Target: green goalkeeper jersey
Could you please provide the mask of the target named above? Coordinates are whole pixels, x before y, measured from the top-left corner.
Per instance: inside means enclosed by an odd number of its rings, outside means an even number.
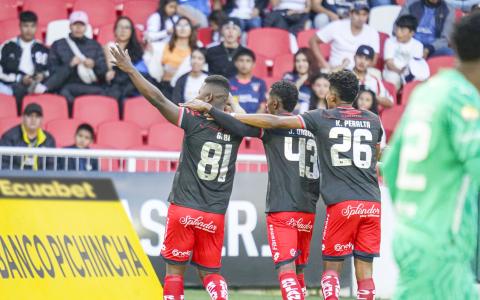
[[[414,243],[419,243],[448,251],[445,246],[454,247],[460,252],[458,256],[471,256],[476,242],[476,229],[478,225],[477,207],[478,203],[478,184],[480,180],[480,96],[478,90],[459,72],[455,70],[444,71],[416,89],[391,141],[390,148],[385,154],[382,169],[384,178],[389,188],[396,212],[397,224],[397,234],[408,237]]]

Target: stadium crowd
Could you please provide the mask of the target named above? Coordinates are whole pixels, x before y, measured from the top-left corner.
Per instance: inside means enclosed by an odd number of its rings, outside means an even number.
[[[480,5],[473,0],[472,6],[462,12],[444,0],[408,0],[401,8],[392,33],[380,33],[368,24],[370,11],[377,6],[394,4],[387,0],[356,1],[334,0],[250,0],[209,1],[205,0],[167,0],[158,2],[158,10],[151,12],[143,27],[132,20],[127,12],[119,13],[112,27],[113,35],[101,38],[88,14],[82,10],[70,9],[68,34],[48,45],[39,39],[42,21],[35,11],[23,10],[18,16],[19,35],[2,42],[0,53],[0,94],[13,96],[16,101],[15,112],[22,112],[21,124],[9,129],[1,126],[3,117],[18,122],[17,116],[0,115],[1,146],[56,147],[55,138],[45,129],[44,109],[34,100],[42,94],[58,94],[68,102],[68,117],[78,120],[74,132],[76,137],[75,144],[69,147],[88,148],[93,141],[99,124],[84,124],[85,118],[77,117],[75,103],[80,96],[93,95],[110,97],[118,103],[118,114],[125,119],[126,104],[139,94],[128,75],[113,65],[109,48],[117,44],[123,49],[127,49],[137,70],[176,104],[194,100],[207,74],[218,74],[228,77],[233,98],[247,113],[264,112],[268,88],[273,82],[282,78],[294,82],[300,92],[295,114],[326,106],[325,99],[329,85],[327,74],[342,69],[352,69],[360,81],[361,90],[355,103],[357,107],[382,115],[388,137],[402,112],[409,92],[415,84],[428,78],[434,72],[431,62],[438,58],[436,65],[447,67],[453,64],[453,52],[449,45],[448,37],[456,18],[471,11],[480,9]],[[19,158],[14,168],[38,169],[37,162]],[[274,55],[277,45],[287,47],[287,53]],[[269,45],[269,35],[274,38],[288,36],[275,44]],[[99,169],[95,162],[93,167],[82,162],[83,169]],[[92,101],[89,110],[95,111],[97,102]],[[257,34],[261,26],[266,27],[259,39]],[[265,54],[264,48],[270,48],[272,55]],[[0,106],[6,101],[2,95]],[[271,27],[282,29],[269,31]]]

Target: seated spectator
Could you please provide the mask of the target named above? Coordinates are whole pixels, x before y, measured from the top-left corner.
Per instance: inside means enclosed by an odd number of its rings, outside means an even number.
[[[0,141],[0,146],[39,148],[55,148],[55,140],[50,134],[42,129],[43,113],[41,106],[35,103],[30,103],[25,108],[22,118],[22,123],[12,128],[4,133]],[[49,157],[44,160],[36,155],[30,156],[17,156],[11,157],[7,156],[3,156],[2,161],[2,169],[10,169],[11,165],[13,169],[28,170],[34,170],[53,169],[54,164],[53,159]]]
[[[455,21],[455,10],[447,4],[444,0],[408,0],[400,12],[399,16],[401,16],[409,14],[415,16],[418,21],[418,26],[414,37],[424,45],[424,59],[433,56],[452,55],[454,54],[453,50],[449,47],[449,42],[448,40]]]
[[[98,171],[98,159],[84,158],[58,158],[58,170],[79,171]],[[88,124],[84,123],[77,128],[75,136],[75,144],[70,146],[64,148],[71,149],[88,149],[94,140],[94,132],[93,127]]]
[[[294,83],[297,87],[299,91],[299,97],[298,102],[294,110],[294,114],[300,114],[305,112],[309,110],[310,105],[310,101],[312,93],[311,86],[311,80],[316,72],[316,62],[314,56],[312,52],[309,48],[300,48],[294,56],[294,67],[293,71],[285,74],[283,79]]]
[[[317,29],[322,29],[331,22],[342,19],[349,19],[349,13],[353,5],[353,0],[312,0],[312,11],[316,14],[314,18],[314,27]]]
[[[408,65],[412,59],[422,59],[423,55],[423,45],[413,37],[415,33],[418,23],[415,17],[411,15],[404,15],[399,17],[395,23],[395,36],[389,38],[385,43],[384,54],[385,66],[383,72],[383,76],[384,80],[394,84],[397,90],[402,86],[402,83],[406,81],[405,76],[408,72]]]
[[[239,39],[241,35],[240,24],[237,18],[228,18],[222,26],[221,30],[223,41],[221,44],[207,49],[207,62],[210,74],[221,75],[227,78],[229,78],[235,75],[236,71],[233,61],[233,58],[237,52],[241,51],[245,48],[239,44]]]
[[[247,113],[265,112],[264,102],[265,104],[267,89],[264,80],[257,77],[253,76],[253,72],[255,65],[256,58],[254,52],[245,48],[237,52],[234,58],[235,66],[237,70],[237,75],[229,79],[231,93],[235,102],[239,104]]]
[[[209,26],[212,30],[212,44],[206,45],[204,46],[209,47],[214,46],[213,43],[216,43],[215,46],[219,44],[220,43],[222,38],[221,35],[221,28],[222,24],[224,24],[227,18],[228,18],[224,11],[220,10],[216,10],[212,12],[208,18],[209,24]]]
[[[171,80],[175,77],[185,74],[190,67],[190,57],[192,52],[197,46],[197,39],[196,32],[188,18],[184,17],[180,17],[174,27],[174,31],[171,38],[168,42],[156,43],[153,46],[153,52],[148,52],[144,58],[148,66],[149,74],[160,83],[159,87],[166,97],[171,98],[173,91],[173,87],[171,84]]]
[[[186,17],[192,22],[193,26],[202,28],[208,26],[208,20],[207,18],[210,14],[212,10],[210,0],[178,0],[179,5],[177,10],[179,15]],[[218,3],[214,3],[214,5],[218,5]],[[218,0],[213,2],[219,2]]]
[[[294,34],[296,34],[304,29],[307,21],[309,20],[309,16],[311,8],[311,0],[270,0],[271,7],[273,8],[273,11],[266,16],[264,20],[264,27],[274,27],[284,29]]]
[[[322,109],[327,109],[326,97],[329,91],[330,83],[328,79],[328,74],[321,73],[314,76],[311,81],[312,82],[311,86],[312,92],[310,103],[309,110]]]
[[[171,100],[176,103],[182,103],[187,102],[193,100],[197,96],[200,89],[204,81],[208,75],[204,70],[206,65],[206,50],[201,48],[197,48],[192,52],[191,59],[191,71],[183,75],[176,81]]]
[[[373,61],[375,53],[372,47],[365,45],[361,45],[358,49],[354,58],[355,64],[353,71],[356,75],[359,81],[361,88],[362,86],[366,89],[373,91],[376,95],[379,104],[386,108],[394,106],[393,98],[386,89],[382,81],[376,77],[368,73],[368,68],[373,66]]]
[[[379,115],[378,108],[378,104],[376,96],[374,92],[370,90],[366,89],[360,89],[358,95],[353,104],[353,108],[364,110],[368,110],[372,112],[377,115]],[[383,133],[382,138],[380,144],[381,149],[385,148],[386,144],[386,134],[382,124],[382,129]]]
[[[177,13],[177,0],[166,0],[164,1],[159,1],[159,6],[158,11],[153,14],[148,18],[147,22],[147,26],[145,34],[146,39],[150,42],[156,42],[161,41],[167,39],[172,36],[174,25],[178,21],[179,17]]]
[[[136,30],[132,21],[127,17],[123,16],[118,18],[114,27],[114,31],[115,41],[109,42],[104,48],[107,61],[108,71],[106,74],[107,87],[106,88],[106,95],[118,99],[120,104],[122,104],[124,99],[126,98],[135,96],[139,94],[137,90],[129,78],[129,76],[118,68],[113,66],[112,62],[114,59],[110,52],[110,47],[116,47],[117,43],[123,51],[127,49],[133,64],[142,75],[148,77],[148,70],[144,62],[143,57],[144,52],[142,47],[137,38]]]
[[[240,0],[227,0],[224,8],[229,16],[235,18],[239,19],[240,23],[240,27],[242,31],[248,31],[251,29],[261,27],[262,23],[260,16],[260,14],[265,8],[269,1],[263,0],[248,1]]]
[[[350,13],[349,19],[335,21],[329,24],[324,28],[318,31],[316,35],[310,40],[310,47],[313,51],[318,61],[320,67],[329,70],[341,69],[348,68],[350,71],[354,66],[354,62],[353,58],[357,49],[361,45],[368,45],[374,49],[375,53],[374,61],[373,65],[377,64],[376,63],[380,47],[379,33],[367,24],[369,13],[369,7],[366,2],[360,1],[355,3]],[[330,60],[327,62],[320,50],[318,43],[330,43],[331,47]]]
[[[38,85],[36,91],[39,93],[57,91],[66,98],[72,108],[74,98],[83,95],[104,95],[104,89],[102,85],[105,81],[105,77],[108,69],[103,48],[97,41],[87,38],[85,34],[88,23],[88,17],[86,13],[82,11],[73,11],[70,16],[70,28],[71,32],[68,37],[56,41],[52,44],[49,55],[48,62],[49,70],[51,75],[44,85]]]
[[[2,93],[15,96],[19,112],[21,108],[21,103],[25,95],[33,92],[36,85],[44,80],[48,75],[47,61],[48,57],[48,49],[38,41],[34,40],[37,29],[38,18],[36,14],[30,11],[25,11],[19,14],[20,24],[20,34],[19,36],[7,41],[1,46],[0,71],[0,93]]]

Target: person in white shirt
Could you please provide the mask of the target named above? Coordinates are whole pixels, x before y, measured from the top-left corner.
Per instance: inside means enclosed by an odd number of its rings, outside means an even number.
[[[304,29],[305,29],[305,23],[309,20],[309,16],[311,8],[311,0],[270,0],[270,3],[273,9],[273,11],[266,16],[264,22],[264,27],[274,27],[284,29],[289,31],[294,34],[295,34]]]
[[[149,17],[147,21],[147,25],[145,37],[150,42],[154,42],[161,41],[167,39],[172,35],[175,23],[178,21],[179,17],[177,13],[177,0],[166,0],[164,1],[160,1],[160,5],[157,12],[156,12]]]
[[[357,50],[354,58],[355,64],[353,71],[357,77],[359,81],[360,87],[366,89],[373,91],[376,95],[377,100],[378,104],[386,108],[391,107],[394,105],[392,96],[385,87],[382,80],[367,72],[369,67],[373,66],[373,59],[375,54],[373,48],[367,45],[361,45]]]
[[[352,70],[354,66],[354,62],[353,58],[356,51],[360,45],[368,45],[375,50],[374,64],[375,66],[380,48],[380,41],[378,32],[367,24],[369,13],[369,7],[367,3],[362,1],[354,4],[350,14],[350,19],[339,20],[331,23],[318,32],[310,41],[310,47],[313,51],[317,59],[320,68],[331,70],[346,68]],[[319,47],[319,43],[327,43],[331,44],[331,49],[330,58],[328,62],[323,55]]]
[[[412,15],[403,15],[396,20],[395,27],[395,36],[389,38],[385,43],[384,54],[385,66],[383,72],[383,76],[384,80],[394,84],[397,90],[399,89],[406,80],[404,76],[407,76],[409,63],[413,59],[422,59],[423,55],[423,44],[414,38],[413,37],[416,31],[418,24],[417,18]]]
[[[193,100],[197,96],[200,89],[204,81],[208,75],[205,71],[206,67],[206,50],[202,48],[196,48],[191,55],[191,71],[181,76],[176,80],[172,96],[172,101],[176,103],[182,103],[187,102]]]

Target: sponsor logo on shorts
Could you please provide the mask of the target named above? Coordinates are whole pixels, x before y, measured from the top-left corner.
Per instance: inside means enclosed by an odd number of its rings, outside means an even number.
[[[281,281],[282,290],[283,289],[286,291],[288,300],[300,300],[302,297],[300,288],[293,278],[287,278]]]
[[[194,226],[195,228],[203,230],[211,233],[215,233],[217,228],[217,226],[211,221],[208,223],[206,223],[202,220],[205,219],[201,216],[194,218],[188,215],[189,216],[181,217],[179,220],[180,224],[184,225],[185,228],[189,226]]]
[[[324,246],[326,245],[322,243],[322,251],[326,251],[325,250],[326,247]]]
[[[327,235],[328,224],[330,216],[331,215],[327,213],[324,224],[323,234],[323,238],[321,239],[325,240]]]
[[[275,234],[274,227],[271,223],[269,226],[270,235],[271,249],[273,251],[278,251],[277,245],[275,237]]]
[[[342,216],[347,217],[347,219],[353,216],[358,215],[361,217],[379,217],[380,215],[380,208],[376,207],[373,203],[370,208],[366,208],[364,204],[362,203],[357,206],[353,206],[349,205],[346,208],[342,209]]]
[[[310,220],[307,224],[302,223],[304,222],[303,218],[295,219],[296,218],[292,218],[286,222],[287,225],[298,229],[298,231],[307,232],[311,232],[313,228],[313,225]]]
[[[347,244],[335,244],[334,249],[335,251],[340,252],[349,251],[353,250],[354,245],[350,242]]]
[[[291,250],[290,248],[290,254],[292,257],[296,257],[294,256],[298,253],[297,252],[296,250],[292,248]]]
[[[172,251],[172,255],[176,257],[182,258],[186,258],[190,257],[191,253],[191,251],[189,250],[185,251],[181,251],[177,249],[173,249]]]
[[[172,295],[164,295],[163,300],[175,300],[175,297]],[[182,296],[184,295],[180,296],[180,300],[184,300],[184,296]]]
[[[279,252],[275,252],[273,258],[275,262],[279,259],[280,255],[280,253]]]

